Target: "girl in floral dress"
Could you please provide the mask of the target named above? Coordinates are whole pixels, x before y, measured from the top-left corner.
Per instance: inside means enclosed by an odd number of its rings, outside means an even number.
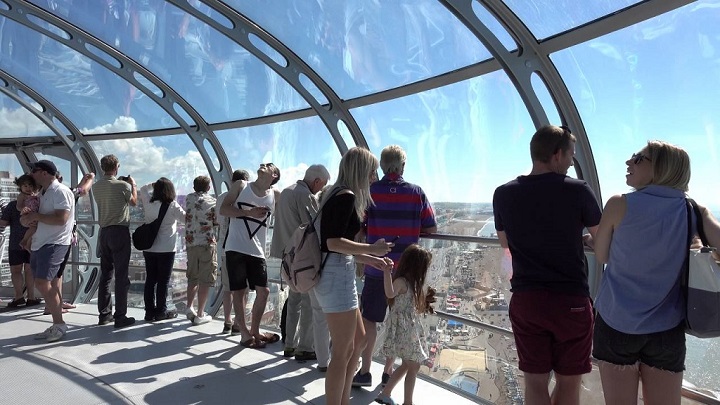
[[[422,362],[427,359],[422,329],[419,320],[419,314],[433,311],[430,304],[435,302],[434,291],[431,287],[426,293],[424,286],[426,275],[432,259],[432,254],[417,244],[412,244],[406,249],[400,258],[397,269],[393,276],[390,269],[384,271],[384,287],[390,308],[390,312],[385,322],[386,334],[381,350],[381,357],[398,357],[402,359],[402,364],[394,371],[385,387],[374,401],[378,403],[390,405],[396,404],[389,396],[394,388],[404,376],[404,404],[412,404],[412,398],[418,371]]]

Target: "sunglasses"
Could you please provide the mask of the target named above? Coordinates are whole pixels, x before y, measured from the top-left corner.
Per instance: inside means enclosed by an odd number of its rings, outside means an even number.
[[[260,167],[274,167],[274,164],[272,163],[264,163],[260,164]]]
[[[635,165],[636,165],[640,164],[643,160],[647,160],[647,161],[651,162],[651,159],[648,157],[640,153],[633,153],[631,157],[631,159]]]

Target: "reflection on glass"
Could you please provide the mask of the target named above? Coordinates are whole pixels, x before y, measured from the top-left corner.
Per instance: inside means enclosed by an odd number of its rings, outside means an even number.
[[[526,174],[530,171],[529,141],[535,130],[529,115],[518,93],[504,72],[498,71],[481,77],[398,99],[351,110],[363,132],[372,151],[378,154],[386,145],[399,144],[408,154],[404,177],[407,181],[418,184],[423,188],[431,202],[466,203],[491,202],[495,187],[521,174]]]
[[[275,187],[281,190],[302,178],[308,166],[314,164],[322,164],[327,167],[331,175],[331,183],[337,176],[337,170],[341,156],[331,136],[321,120],[317,117],[310,117],[281,123],[236,129],[216,131],[215,134],[225,150],[233,170],[242,169],[248,170],[253,180],[260,163],[272,162],[281,170],[281,178]]]
[[[114,132],[120,132],[160,128],[169,124],[172,120],[157,104],[120,77],[72,49],[40,33],[6,18],[1,18],[0,67],[43,96],[85,132],[93,132],[110,124],[120,117],[131,117],[132,125],[114,128]],[[111,132],[106,129],[100,132]],[[102,2],[88,2],[93,4]]]
[[[68,3],[32,0],[40,7],[78,26],[117,49],[155,74],[195,108],[207,123],[215,123],[280,113],[309,107],[292,87],[245,49],[201,20],[165,1],[93,1]],[[203,2],[193,0],[189,2],[198,12],[228,27],[229,21]],[[149,129],[142,110],[131,109],[123,114],[134,118],[141,129]],[[168,119],[154,119],[152,128],[177,127],[176,122]],[[145,79],[140,82],[156,94],[161,93]],[[117,99],[140,98],[140,94],[133,93]],[[115,88],[116,93],[120,93],[121,88]],[[111,122],[116,116],[105,120]]]
[[[596,19],[610,14],[639,2],[638,0],[614,0],[583,2],[547,0],[503,0],[507,5],[520,19],[539,40],[579,26]]]
[[[491,57],[480,42],[439,2],[433,0],[397,1],[378,2],[374,0],[317,2],[277,1],[273,5],[277,12],[268,13],[266,2],[257,0],[248,1],[232,0],[224,1],[261,26],[287,46],[331,85],[341,98],[346,99],[401,86],[470,65]]]
[[[519,47],[507,30],[497,19],[497,18],[484,7],[481,2],[472,1],[472,9],[478,18],[500,41],[507,51],[513,51]]]

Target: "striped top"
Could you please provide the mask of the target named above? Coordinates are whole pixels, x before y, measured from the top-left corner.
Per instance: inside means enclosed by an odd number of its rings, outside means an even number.
[[[402,177],[395,173],[390,173],[371,185],[370,189],[372,198],[375,204],[367,209],[365,223],[366,227],[367,243],[371,244],[383,237],[388,242],[399,236],[399,240],[394,241],[395,245],[387,256],[393,260],[396,266],[403,251],[410,245],[418,242],[420,231],[425,228],[436,227],[435,215],[432,207],[421,187],[404,181]],[[364,275],[378,279],[383,277],[383,272],[370,266],[365,266]]]
[[[118,180],[114,176],[104,175],[92,187],[96,203],[98,207],[99,220],[99,224],[101,228],[114,225],[120,225],[129,226],[130,219],[129,202],[132,197],[132,188],[130,184],[124,181]]]

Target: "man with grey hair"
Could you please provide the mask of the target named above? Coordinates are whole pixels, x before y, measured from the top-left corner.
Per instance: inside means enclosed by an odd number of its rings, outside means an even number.
[[[370,190],[372,198],[375,204],[367,209],[364,227],[366,235],[366,242],[371,244],[380,239],[395,243],[388,256],[397,267],[400,256],[407,247],[418,242],[421,234],[435,233],[437,229],[434,211],[423,190],[419,186],[406,182],[403,177],[407,157],[405,152],[399,145],[389,145],[381,151],[380,166],[384,174],[383,178],[371,185]],[[366,264],[364,271],[364,283],[361,296],[361,312],[366,335],[365,341],[355,347],[355,356],[362,356],[362,367],[354,377],[352,385],[356,387],[372,385],[372,377],[369,371],[377,335],[377,323],[384,321],[387,309],[387,303],[384,288],[383,272]],[[382,379],[383,386],[388,381],[393,367],[394,359],[387,359]]]
[[[309,220],[311,215],[315,215],[318,210],[318,201],[315,195],[325,187],[330,178],[330,174],[324,166],[316,164],[309,167],[306,171],[303,179],[288,187],[283,190],[276,208],[275,222],[271,248],[271,256],[281,258],[286,244],[300,224]],[[313,312],[309,294],[290,291],[286,302],[287,312],[284,357],[290,357],[294,355],[297,360],[316,360],[316,354],[313,348]],[[319,363],[320,368],[327,366],[328,354],[323,363]]]

